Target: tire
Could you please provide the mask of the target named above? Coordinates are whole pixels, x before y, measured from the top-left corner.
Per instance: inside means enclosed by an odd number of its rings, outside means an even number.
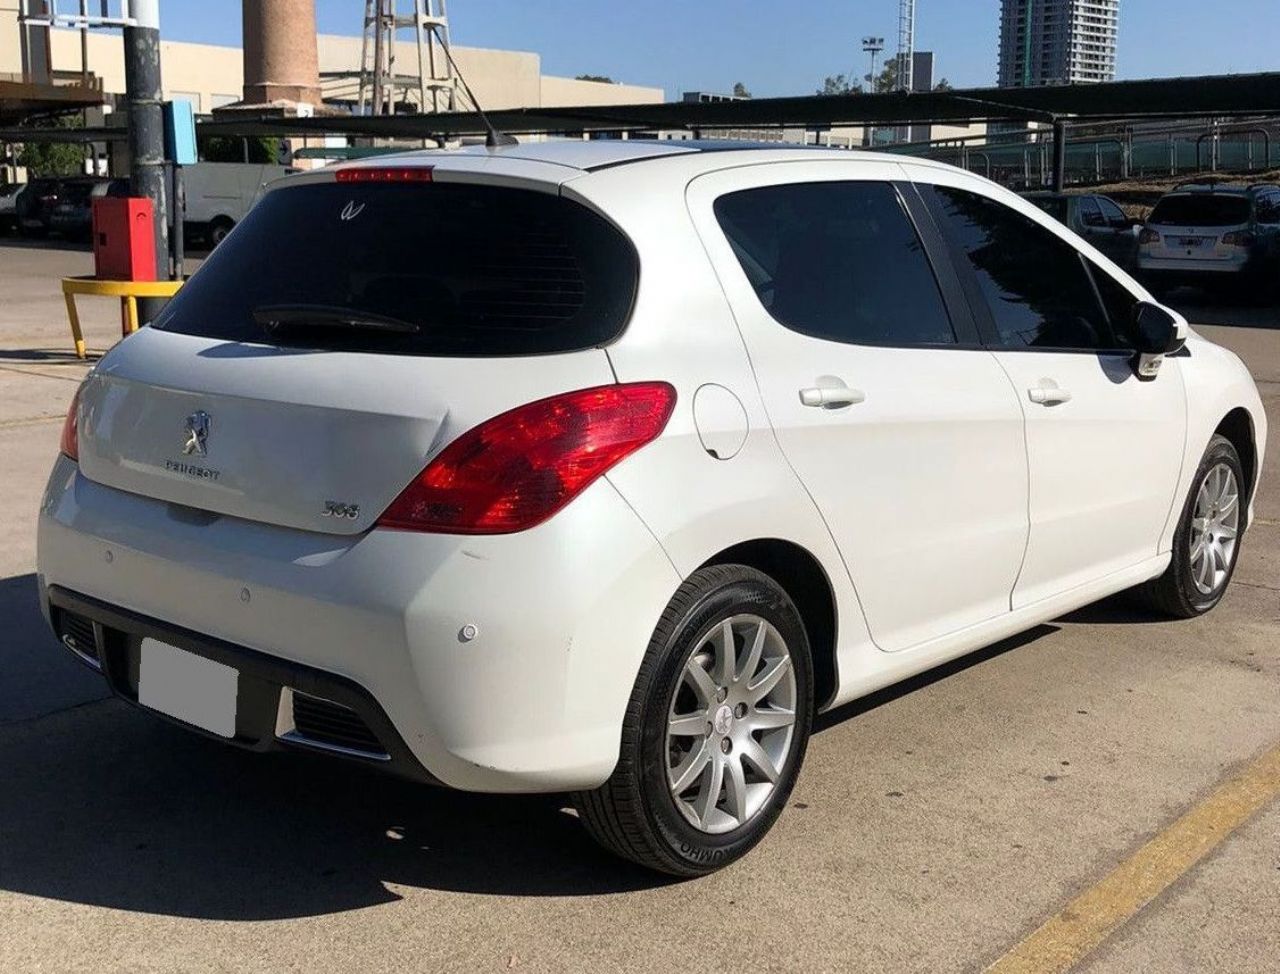
[[[1193,478],[1175,533],[1171,563],[1164,574],[1136,590],[1142,600],[1158,611],[1177,618],[1190,618],[1204,614],[1216,606],[1228,587],[1239,557],[1240,545],[1246,524],[1248,487],[1237,451],[1230,441],[1221,435],[1214,435]],[[1207,526],[1212,529],[1219,518],[1225,522],[1217,527],[1235,532],[1228,545],[1219,536],[1219,547],[1224,553],[1225,564],[1220,566],[1215,556],[1212,575],[1206,591],[1204,577],[1196,568],[1204,563],[1194,558],[1193,533],[1198,537],[1198,508],[1202,488],[1214,493],[1208,478],[1225,467],[1233,476],[1236,495],[1233,524],[1230,510],[1216,515]]]
[[[228,219],[222,218],[217,218],[210,224],[208,232],[208,240],[210,249],[213,249],[220,245],[234,227],[234,223]]]
[[[699,569],[675,592],[652,637],[624,718],[619,761],[610,779],[600,788],[573,796],[580,818],[593,838],[609,851],[655,871],[682,877],[706,875],[742,857],[763,838],[785,806],[801,767],[811,727],[813,708],[813,670],[805,627],[791,599],[773,579],[750,567],[726,565]],[[717,667],[727,621],[733,637],[735,678],[727,679]],[[750,706],[745,701],[764,684],[766,673],[778,676],[775,687]],[[755,729],[759,723],[787,721],[787,700],[795,717],[788,736],[784,728]],[[773,787],[758,763],[760,755],[778,763]],[[679,796],[672,793],[676,773],[686,777],[696,772]],[[667,723],[673,715],[686,721],[669,736]],[[716,802],[698,801],[714,784]],[[758,645],[757,663],[748,674],[748,663]],[[681,734],[703,720],[707,729]],[[713,692],[719,704],[702,705]],[[716,765],[725,770],[718,783]]]

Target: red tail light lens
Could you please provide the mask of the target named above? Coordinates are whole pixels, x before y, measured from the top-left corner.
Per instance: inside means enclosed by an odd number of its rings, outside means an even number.
[[[359,167],[337,170],[335,174],[336,181],[340,183],[396,183],[433,182],[433,167],[416,166],[418,167]]]
[[[78,388],[70,404],[61,433],[60,452],[72,460],[78,462],[78,408],[80,396],[80,392]]]
[[[378,520],[378,526],[417,531],[465,534],[501,534],[526,530],[550,518],[611,467],[660,435],[670,417],[677,397],[674,388],[666,382],[645,382],[600,387],[572,392],[525,405],[491,419],[457,438],[410,483]]]
[[[1254,245],[1256,239],[1252,233],[1245,231],[1234,231],[1223,234],[1222,241],[1223,244],[1232,246],[1249,247]]]
[[[1140,233],[1138,240],[1140,244],[1148,244],[1157,243],[1162,239],[1158,232],[1145,227]]]

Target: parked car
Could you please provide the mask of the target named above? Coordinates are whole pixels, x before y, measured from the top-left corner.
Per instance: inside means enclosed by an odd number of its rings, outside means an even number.
[[[64,184],[64,179],[53,177],[41,177],[29,180],[26,190],[20,192],[15,202],[15,208],[19,232],[28,236],[43,236],[49,231],[48,215],[58,198],[58,194]]]
[[[814,715],[1135,585],[1163,613],[1190,618],[1212,610],[1227,589],[1252,512],[1268,424],[1252,378],[1236,355],[1198,336],[1109,259],[1033,205],[975,175],[930,161],[842,151],[626,141],[550,143],[405,154],[298,175],[276,184],[153,322],[108,352],[72,403],[38,520],[39,586],[53,632],[125,701],[242,748],[312,750],[461,790],[571,793],[587,830],[613,852],[673,875],[702,875],[744,855],[782,813],[801,766]]]
[[[17,203],[18,197],[26,187],[26,183],[7,183],[0,186],[0,232],[15,232],[18,226]]]
[[[1024,194],[1027,199],[1084,238],[1126,270],[1131,271],[1135,268],[1141,222],[1129,218],[1115,201],[1106,196],[1097,194],[1073,194],[1045,191]]]
[[[204,239],[210,247],[216,247],[245,216],[270,182],[297,171],[291,167],[250,163],[224,163],[205,162],[183,167],[182,176],[185,203],[184,231],[191,239]]]
[[[92,203],[97,198],[129,196],[130,180],[122,178],[108,180],[80,181],[69,184],[58,196],[58,200],[49,211],[48,221],[49,229],[66,237],[76,239],[88,239],[92,231]]]
[[[1145,283],[1158,293],[1185,284],[1271,294],[1280,293],[1280,185],[1245,186],[1205,183],[1182,185],[1160,199],[1150,215],[1139,239],[1138,269]]]

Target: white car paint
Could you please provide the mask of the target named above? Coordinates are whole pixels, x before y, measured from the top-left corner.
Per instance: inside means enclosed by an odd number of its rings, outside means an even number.
[[[1169,561],[1173,530],[1194,469],[1214,429],[1233,408],[1248,411],[1260,470],[1266,422],[1254,385],[1236,357],[1192,335],[1190,357],[1169,357],[1151,383],[1110,374],[1098,356],[842,346],[786,331],[760,308],[709,209],[717,196],[740,187],[818,179],[939,181],[993,197],[1078,247],[1140,300],[1151,296],[1107,259],[1033,206],[981,179],[937,164],[834,150],[720,150],[569,143],[399,155],[395,165],[435,167],[437,182],[481,182],[561,194],[609,217],[635,244],[643,271],[626,331],[602,349],[533,358],[451,359],[287,350],[215,342],[145,329],[107,354],[81,391],[79,463],[57,461],[39,517],[39,582],[356,682],[379,703],[418,763],[448,786],[483,791],[558,791],[599,786],[614,768],[627,700],[656,622],[682,579],[732,546],[763,539],[787,542],[814,558],[829,585],[836,616],[834,693],[823,704],[832,707],[1162,573]],[[662,379],[675,386],[678,406],[660,437],[620,463],[548,521],[521,533],[493,536],[415,533],[319,519],[319,502],[340,489],[383,505],[422,466],[466,430],[517,404],[590,385]],[[227,447],[222,483],[165,475],[160,465],[190,408],[207,409]],[[844,411],[802,407],[798,392],[839,379],[865,397]],[[1073,397],[1051,409],[1029,401],[1028,390],[1052,381]],[[292,177],[270,191],[335,179],[328,170]],[[697,392],[718,386],[710,407],[694,412]],[[727,460],[707,442],[735,445]]]

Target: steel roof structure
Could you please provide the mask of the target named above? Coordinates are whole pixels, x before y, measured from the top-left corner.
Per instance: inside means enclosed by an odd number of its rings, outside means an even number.
[[[1093,122],[1123,119],[1226,117],[1280,113],[1280,72],[1114,82],[1101,84],[1020,88],[979,88],[929,92],[790,97],[715,102],[506,109],[488,113],[497,130],[517,135],[591,132],[682,130],[698,132],[722,129],[801,127],[812,130],[841,125],[966,122],[999,120]],[[378,116],[333,115],[299,118],[239,111],[200,119],[200,133],[238,137],[340,134],[358,137],[412,139],[484,135],[485,126],[476,112]],[[123,128],[37,130],[15,127],[0,129],[0,141],[95,141],[125,137]]]

